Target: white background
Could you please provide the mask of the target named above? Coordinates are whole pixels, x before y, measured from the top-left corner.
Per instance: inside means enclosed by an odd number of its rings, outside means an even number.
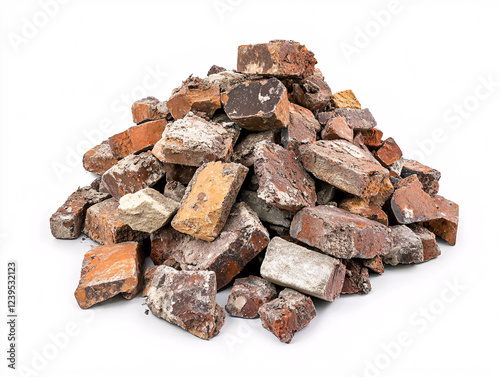
[[[47,14],[36,0],[1,1],[0,17],[0,180],[1,313],[6,312],[5,277],[7,259],[18,261],[18,360],[31,374],[10,373],[5,364],[7,327],[2,322],[0,375],[79,376],[215,375],[220,376],[270,375],[373,376],[499,376],[500,333],[498,295],[499,248],[498,243],[498,141],[500,85],[500,4],[496,1],[403,1],[394,7],[387,1],[262,1],[258,0],[142,1],[69,1]],[[82,258],[93,242],[80,240],[66,241],[52,239],[48,219],[70,193],[94,179],[81,168],[81,154],[99,141],[132,125],[129,109],[131,102],[147,94],[163,100],[191,73],[203,77],[212,64],[236,68],[237,45],[264,42],[277,38],[298,40],[315,53],[320,67],[334,92],[352,88],[364,107],[370,108],[384,134],[395,138],[407,157],[416,157],[442,172],[441,194],[460,204],[460,231],[456,247],[441,243],[442,257],[417,266],[388,269],[384,275],[373,277],[370,295],[342,297],[331,304],[316,300],[318,316],[287,345],[281,343],[257,321],[228,318],[220,335],[206,342],[164,321],[144,314],[143,298],[116,299],[86,311],[80,310],[72,294],[78,282]],[[402,333],[411,339],[408,345],[393,346]],[[218,296],[219,304],[225,305],[227,289]],[[465,106],[465,113],[458,115],[455,105]],[[489,89],[482,84],[489,80],[496,82]],[[428,320],[420,313],[422,309],[430,311]],[[369,36],[364,39],[358,35],[368,29]],[[454,294],[446,286],[459,285]],[[24,25],[35,21],[35,31]],[[352,55],[342,51],[349,46]]]

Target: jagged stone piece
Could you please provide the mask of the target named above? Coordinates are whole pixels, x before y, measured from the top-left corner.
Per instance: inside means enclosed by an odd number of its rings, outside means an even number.
[[[120,220],[127,224],[134,230],[151,233],[162,227],[170,221],[179,208],[180,203],[166,197],[156,190],[150,188],[146,188],[137,192],[123,196],[119,202],[119,216]]]
[[[326,82],[320,70],[316,69],[314,74],[301,80],[297,83],[293,83],[292,97],[295,102],[304,107],[312,111],[320,111],[326,107],[330,102],[331,94],[331,90],[329,86]]]
[[[370,203],[370,204],[375,205],[382,208],[392,195],[394,191],[394,187],[389,177],[385,177],[382,182],[382,185],[378,193],[372,197],[368,198]]]
[[[88,208],[111,197],[109,194],[99,192],[97,189],[99,185],[99,180],[97,179],[89,186],[80,188],[70,195],[66,201],[50,218],[50,227],[52,235],[56,238],[61,239],[75,239],[80,236],[85,220],[86,213]]]
[[[279,145],[265,142],[261,142],[256,146],[254,154],[254,170],[259,182],[258,196],[267,203],[289,212],[295,212],[304,207],[314,205],[316,201],[315,185],[314,181],[295,158],[293,152],[287,151]]]
[[[346,267],[345,278],[344,283],[342,289],[342,294],[360,294],[360,295],[369,293],[371,290],[371,284],[369,278],[369,273],[368,268],[363,265],[363,260],[349,259],[351,260],[346,261]]]
[[[393,164],[397,162],[402,156],[402,152],[397,144],[393,138],[388,138],[383,142],[374,154],[377,159],[383,166],[388,167]]]
[[[391,247],[391,232],[389,228],[379,223],[341,209],[331,206],[318,206],[303,209],[294,216],[290,229],[290,236],[310,246],[318,248],[323,252],[337,258],[348,259],[355,258],[370,259],[378,255],[385,255]]]
[[[231,316],[245,318],[254,318],[258,317],[258,309],[264,304],[276,298],[277,298],[277,291],[275,286],[266,280],[255,276],[251,276],[247,278],[236,279],[234,283],[225,308],[226,310]]]
[[[432,220],[440,217],[440,213],[432,197],[423,190],[420,181],[410,176],[399,183],[390,200],[390,209],[394,217],[399,224],[407,224]]]
[[[389,252],[383,256],[383,263],[395,266],[399,264],[406,264],[419,263],[424,261],[423,246],[421,239],[408,227],[404,225],[390,226],[392,233],[393,241]]]
[[[157,120],[167,118],[169,114],[168,109],[165,103],[161,102],[154,97],[149,97],[136,101],[132,106],[132,114],[134,123],[139,124],[148,121]]]
[[[83,157],[83,166],[85,170],[96,174],[101,175],[113,166],[119,161],[119,158],[115,157],[111,148],[108,141],[104,141],[104,142],[96,146],[85,153]]]
[[[360,130],[361,135],[363,136],[363,141],[366,146],[372,148],[378,148],[380,145],[382,141],[383,133],[382,131],[376,128],[373,128],[369,129],[364,129]]]
[[[115,296],[121,293],[125,299],[130,299],[137,295],[142,288],[142,279],[141,268],[144,260],[144,256],[141,248],[137,242],[126,242],[118,244],[94,247],[93,249],[86,253],[82,264],[81,277],[77,288],[75,292],[75,297],[80,307],[84,309]]]
[[[344,281],[345,271],[345,267],[339,260],[306,248],[278,237],[272,239],[267,248],[264,260],[261,266],[260,273],[266,279],[278,285],[291,288],[303,293],[314,296],[327,301],[332,301],[340,295]]]
[[[352,143],[354,135],[351,127],[347,123],[344,117],[338,116],[336,117],[332,117],[327,123],[325,127],[321,133],[322,140],[330,140],[343,139],[348,141]]]
[[[273,143],[278,143],[279,139],[279,131],[275,130],[269,130],[250,134],[241,140],[235,147],[231,157],[231,162],[239,163],[245,166],[249,167],[253,165],[254,161],[254,153],[256,145],[260,142],[266,141]]]
[[[316,311],[312,299],[304,295],[289,288],[286,288],[280,293],[278,298],[273,300],[268,303],[261,306],[259,310],[259,315],[263,326],[277,337],[281,342],[290,343],[296,332],[305,327],[316,315]]]
[[[216,302],[216,278],[215,273],[208,271],[179,271],[167,266],[157,266],[146,300],[146,304],[154,315],[180,327],[201,338],[207,340],[217,335],[225,322],[225,312]]]
[[[310,110],[295,104],[290,104],[290,121],[287,128],[282,129],[281,136],[281,141],[285,149],[294,151],[297,156],[299,146],[304,144],[313,143],[316,141],[316,134],[321,130],[321,126]]]
[[[248,171],[248,168],[240,164],[233,163],[211,162],[200,167],[195,174],[187,188],[180,208],[172,221],[172,227],[178,231],[206,241],[213,241],[219,234],[225,223]]]
[[[439,214],[437,219],[423,223],[425,224],[423,225],[436,235],[442,238],[451,245],[455,245],[457,235],[459,219],[459,205],[439,195],[433,196],[434,204],[437,206]]]
[[[437,257],[441,254],[441,250],[437,242],[434,234],[430,231],[421,225],[417,224],[410,224],[408,227],[419,237],[422,242],[423,248],[423,262]]]
[[[347,123],[354,131],[368,129],[376,127],[377,123],[374,118],[369,109],[362,109],[364,110],[356,109],[348,109],[344,108],[342,109],[334,109],[333,114],[337,116],[342,116],[346,119]]]
[[[335,108],[344,108],[357,109],[361,110],[361,105],[352,91],[353,90],[344,90],[346,91],[339,92],[332,95],[331,98],[332,103]]]
[[[243,128],[253,131],[262,131],[287,127],[290,118],[289,113],[289,104],[286,87],[280,81],[275,78],[271,79],[244,83],[234,87],[227,93],[227,100],[225,104],[224,109],[229,118]]]
[[[404,178],[414,174],[418,177],[423,187],[423,190],[429,194],[429,195],[434,196],[438,193],[439,189],[439,181],[441,177],[441,173],[437,170],[424,165],[417,161],[408,159],[403,159],[402,166],[401,176]]]
[[[354,195],[361,197],[371,197],[378,193],[382,185],[383,179],[389,175],[389,171],[383,167],[367,152],[344,140],[337,140],[329,141],[319,140],[315,144],[305,145],[300,147],[300,158],[305,169],[312,173],[315,177],[329,183],[338,188]]]
[[[267,223],[288,228],[289,228],[291,223],[291,219],[293,215],[287,212],[283,211],[276,207],[272,206],[268,204],[258,197],[258,195],[255,191],[245,190],[241,190],[240,195],[240,200],[246,203],[258,216],[260,220]]]

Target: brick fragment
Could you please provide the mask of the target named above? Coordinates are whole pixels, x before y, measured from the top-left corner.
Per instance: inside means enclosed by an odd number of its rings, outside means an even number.
[[[441,255],[441,251],[434,234],[427,229],[421,225],[417,224],[410,224],[408,227],[419,237],[422,242],[423,248],[423,262],[437,257]]]
[[[167,181],[165,186],[164,189],[163,195],[168,198],[175,201],[180,203],[181,202],[184,195],[185,194],[186,186],[179,182],[175,181]]]
[[[277,298],[277,291],[275,286],[268,281],[262,278],[254,276],[251,276],[247,278],[236,279],[234,283],[225,308],[226,310],[231,316],[245,318],[257,318],[259,308],[266,303]]]
[[[276,40],[268,43],[251,45],[245,45],[239,46],[238,51],[237,71],[248,74],[269,75],[279,77],[294,77],[303,78],[314,74],[315,66],[317,62],[312,52],[308,51],[306,47],[296,42],[280,40]]]
[[[339,205],[339,208],[343,209],[375,221],[387,226],[389,225],[388,217],[386,213],[382,209],[382,208],[376,205],[370,204],[369,200],[361,198],[355,197],[345,198]]]
[[[141,297],[147,297],[148,292],[150,287],[155,273],[158,266],[154,265],[149,267],[148,267],[144,273],[143,278],[143,285],[144,287],[142,292]]]
[[[300,105],[312,111],[320,111],[326,107],[330,102],[331,94],[331,90],[329,86],[326,82],[320,70],[316,69],[314,74],[303,79],[298,82],[293,84],[292,95],[293,100]]]
[[[342,294],[359,294],[361,295],[369,293],[371,290],[371,284],[369,278],[369,273],[368,268],[364,266],[361,260],[351,259],[346,262],[345,270],[346,269],[345,275],[345,279],[343,283]]]
[[[130,299],[137,295],[142,288],[142,278],[141,269],[144,259],[143,253],[138,243],[134,242],[126,242],[118,244],[94,247],[93,249],[86,253],[82,264],[81,277],[77,288],[75,292],[75,297],[79,305],[83,309],[88,308],[100,302],[104,301],[121,293],[125,299]]]
[[[357,132],[354,134],[353,143],[354,145],[368,153],[370,153],[370,149],[366,146],[364,142],[364,138],[361,132]]]
[[[397,161],[402,157],[402,152],[401,150],[393,138],[388,138],[383,142],[374,154],[374,155],[381,164],[387,167],[393,164]]]
[[[290,343],[296,332],[305,327],[316,315],[316,311],[312,299],[291,289],[287,288],[280,293],[278,298],[269,302],[261,306],[259,310],[259,315],[263,326],[277,337],[281,342]]]
[[[199,168],[188,186],[182,203],[180,208],[172,222],[173,228],[179,231],[207,241],[213,241],[219,234],[225,223],[247,173],[249,169],[240,164],[216,162],[210,162]]]
[[[459,205],[439,195],[433,197],[434,202],[438,209],[439,214],[437,219],[428,222],[424,222],[424,226],[436,235],[442,238],[451,245],[455,245],[457,235],[459,219]]]
[[[182,261],[183,256],[182,254],[190,241],[194,240],[194,238],[183,233],[178,232],[169,225],[168,225],[150,234],[151,248],[151,253],[150,255],[151,259],[155,265],[166,265],[174,268],[180,270],[180,264]]]
[[[150,187],[157,183],[165,174],[164,166],[152,155],[151,150],[137,155],[131,155],[121,160],[114,166],[104,173],[101,180],[100,191],[110,193],[114,198],[118,200],[124,195],[136,192],[144,188]]]
[[[160,101],[154,97],[149,97],[136,101],[132,106],[132,114],[134,123],[138,124],[149,121],[162,119],[166,119],[169,115],[168,109],[165,103]]]
[[[373,128],[377,126],[377,123],[374,118],[369,109],[365,109],[361,110],[357,109],[334,109],[332,113],[336,116],[342,116],[346,119],[347,123],[354,131]]]
[[[304,207],[314,205],[316,201],[315,185],[313,180],[304,169],[299,162],[294,156],[293,152],[287,151],[277,144],[262,142],[257,145],[254,154],[254,169],[259,182],[258,196],[267,203],[289,212],[295,212]]]
[[[397,161],[390,165],[388,167],[391,176],[400,176],[403,166],[403,161],[404,161],[403,157],[402,157],[397,160]]]
[[[115,157],[111,148],[107,140],[86,152],[83,157],[83,166],[85,170],[96,174],[101,175],[117,163],[120,160],[116,157]]]
[[[289,120],[289,103],[285,86],[275,78],[251,82],[246,82],[231,89],[227,94],[228,98],[225,104],[224,109],[229,118],[243,128],[253,131],[262,131],[287,127]]]
[[[161,120],[150,121],[142,123],[139,125],[131,127],[127,130],[128,134],[132,147],[132,153],[133,153],[150,149],[160,140],[165,129],[167,125],[166,119],[159,119]]]
[[[235,147],[231,157],[231,162],[239,163],[245,166],[249,167],[253,165],[254,161],[254,153],[256,145],[260,142],[265,141],[273,143],[279,143],[279,131],[275,130],[270,130],[268,131],[258,132],[250,134],[244,138]]]
[[[204,163],[215,161],[229,161],[233,148],[233,144],[239,135],[239,131],[233,126],[225,123],[220,123],[206,120],[191,113],[176,121],[164,130],[163,136],[155,145],[152,152],[160,161],[170,164],[176,164],[194,166],[200,166]]]
[[[340,295],[344,281],[345,271],[345,267],[339,260],[287,241],[278,237],[272,239],[267,248],[264,260],[261,266],[260,274],[266,279],[278,285],[294,289],[305,294],[314,296],[327,301],[332,301]]]
[[[166,182],[172,181],[176,181],[184,185],[187,185],[195,174],[198,167],[196,166],[189,166],[185,165],[173,164],[164,163],[165,176]]]
[[[294,104],[290,104],[290,121],[287,128],[282,129],[281,136],[281,141],[285,149],[293,151],[297,156],[300,145],[312,143],[316,142],[316,134],[321,130],[321,126],[314,116],[311,111],[303,107]]]
[[[331,117],[327,124],[321,133],[322,140],[330,140],[343,139],[348,141],[353,142],[353,138],[354,136],[352,128],[348,125],[344,117],[339,116],[337,117]]]
[[[226,69],[222,67],[216,65],[212,65],[212,66],[209,70],[207,74],[207,76],[220,73],[226,71]]]
[[[99,184],[99,180],[97,179],[89,186],[80,188],[70,195],[66,201],[50,218],[50,227],[52,235],[56,238],[63,239],[75,239],[80,236],[84,224],[86,213],[88,208],[109,198],[110,198],[110,194],[102,193],[96,190]]]
[[[340,189],[357,196],[362,197],[370,197],[376,194],[381,188],[383,179],[388,176],[389,172],[376,161],[371,155],[352,144],[344,140],[338,140],[328,141],[320,140],[314,144],[301,146],[300,149],[300,158],[305,169],[312,173],[315,177],[327,182]]]
[[[216,278],[215,273],[208,271],[179,271],[167,266],[158,266],[154,275],[146,300],[146,304],[154,315],[180,327],[203,339],[210,339],[218,334],[225,321],[225,312],[216,302]]]
[[[379,255],[378,255],[371,259],[362,259],[361,261],[364,266],[373,271],[379,274],[383,274],[384,272],[384,264],[381,256]]]
[[[255,191],[245,190],[241,190],[240,195],[240,200],[246,203],[258,216],[261,221],[271,224],[284,227],[289,228],[291,223],[291,219],[293,215],[287,212],[283,211],[276,207],[268,204],[264,201],[258,197],[258,195]]]
[[[247,81],[247,77],[245,75],[231,71],[224,71],[214,74],[210,75],[203,80],[204,83],[215,86],[220,88],[221,92],[225,92],[229,90],[233,87],[246,81]]]
[[[383,133],[382,131],[376,128],[372,128],[368,129],[364,129],[360,130],[360,132],[363,137],[363,141],[366,146],[370,148],[378,148],[380,145],[382,141]]]
[[[341,209],[331,206],[318,206],[301,210],[294,216],[290,229],[290,236],[310,246],[318,248],[323,252],[336,258],[347,259],[355,258],[370,259],[378,255],[385,255],[391,247],[391,233],[389,228],[379,223]]]
[[[383,207],[385,204],[389,199],[393,193],[394,191],[394,187],[389,177],[385,177],[382,182],[382,186],[377,194],[369,198],[369,199],[370,204],[377,205],[375,206]]]
[[[107,245],[130,241],[138,241],[147,237],[147,234],[133,230],[119,219],[118,212],[119,203],[115,199],[111,198],[94,205],[88,209],[83,230],[84,235],[85,234],[93,240],[103,245]]]
[[[399,264],[410,264],[423,262],[424,258],[422,241],[420,239],[411,229],[404,225],[390,226],[392,232],[393,242],[389,252],[383,256],[383,263],[395,266]]]
[[[220,90],[218,86],[210,85],[204,82],[200,78],[190,76],[180,87],[174,90],[171,97],[167,102],[167,106],[175,120],[181,119],[190,112],[192,112],[198,116],[210,118],[214,115],[215,111],[221,108],[220,94]]]
[[[120,220],[127,224],[134,230],[151,233],[166,225],[172,218],[179,208],[180,203],[166,197],[156,190],[150,188],[146,188],[134,193],[125,195],[119,199],[119,216]]]
[[[361,105],[352,91],[353,90],[344,90],[346,91],[339,92],[332,95],[331,98],[332,103],[335,108],[342,108],[357,109],[361,110]]]
[[[403,159],[403,164],[401,174],[402,177],[405,178],[411,175],[416,174],[422,184],[424,191],[428,193],[429,195],[434,196],[438,193],[439,189],[439,181],[441,177],[441,173],[437,170],[429,167],[417,161],[408,159]]]

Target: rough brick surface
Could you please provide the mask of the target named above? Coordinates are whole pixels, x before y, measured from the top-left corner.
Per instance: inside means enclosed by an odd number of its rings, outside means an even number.
[[[321,136],[323,140],[328,140],[343,139],[348,141],[353,142],[353,136],[354,138],[353,130],[347,123],[344,117],[340,116],[332,117],[327,123],[325,127],[321,132]]]
[[[410,224],[408,227],[419,237],[422,242],[423,248],[423,262],[437,257],[441,255],[441,251],[434,234],[424,227],[418,224]]]
[[[332,103],[335,108],[344,108],[357,109],[361,110],[361,105],[352,91],[353,90],[344,90],[346,91],[339,92],[332,95],[331,98]]]
[[[360,130],[360,132],[363,137],[363,141],[366,146],[370,148],[378,148],[382,142],[383,132],[380,130],[376,128],[372,128],[370,129],[366,129]]]
[[[439,189],[439,181],[441,177],[441,173],[435,169],[431,168],[416,161],[415,160],[403,159],[402,166],[401,176],[404,178],[416,174],[422,184],[424,191],[428,193],[429,195],[434,196],[438,193]]]
[[[246,81],[248,79],[245,75],[231,71],[224,71],[209,75],[203,81],[204,83],[218,87],[219,87],[222,92],[228,91],[233,87]]]
[[[246,203],[258,216],[260,220],[267,223],[287,228],[290,227],[291,222],[292,214],[281,210],[278,208],[270,205],[258,197],[258,195],[255,191],[245,190],[241,190],[240,195],[240,200]]]
[[[360,197],[370,197],[376,194],[381,188],[383,179],[388,176],[389,172],[376,161],[371,155],[352,144],[344,140],[325,141],[321,140],[313,144],[300,147],[300,157],[303,164],[304,168],[310,172],[317,178],[327,182],[340,189]]]
[[[355,258],[370,259],[378,255],[386,254],[391,246],[391,233],[389,228],[379,223],[360,216],[332,206],[317,206],[299,211],[294,217],[290,229],[290,236],[310,246],[315,247],[327,254],[338,258],[347,259]]]
[[[378,222],[384,225],[389,226],[388,215],[383,211],[381,207],[369,203],[368,199],[353,197],[344,199],[339,205],[339,209],[340,208],[367,218]]]
[[[249,169],[242,165],[233,163],[211,162],[199,168],[188,186],[180,208],[172,222],[172,226],[180,232],[188,234],[206,241],[212,241],[218,236],[226,221],[232,206],[235,202],[239,191]]]
[[[149,151],[136,155],[131,155],[121,160],[114,166],[103,174],[100,187],[100,191],[110,193],[114,198],[118,200],[124,195],[136,192],[140,190],[154,185],[166,174],[163,166]]]
[[[169,225],[168,225],[150,234],[151,248],[151,253],[150,255],[151,259],[155,265],[166,265],[180,270],[180,263],[182,260],[182,253],[188,243],[194,239],[194,238],[183,233],[178,232]]]
[[[442,238],[451,245],[455,245],[457,235],[459,219],[459,205],[439,195],[437,195],[433,198],[435,206],[437,206],[439,215],[437,219],[423,223],[425,224],[423,225],[436,235]]]
[[[394,187],[389,177],[385,177],[382,182],[382,185],[378,193],[373,196],[369,198],[368,197],[370,204],[372,204],[381,207],[387,202],[392,195],[394,191]]]
[[[244,83],[232,88],[227,94],[227,101],[225,104],[224,109],[229,118],[243,128],[253,131],[262,131],[287,127],[289,120],[289,103],[285,86],[275,78],[271,79]]]
[[[320,69],[316,69],[314,74],[301,80],[297,83],[293,83],[292,96],[294,102],[312,111],[320,111],[326,107],[330,102],[331,94],[331,90],[329,86],[325,81]]]
[[[267,280],[255,276],[251,276],[247,278],[236,279],[234,283],[225,308],[226,310],[231,316],[245,318],[254,318],[258,317],[258,309],[264,304],[276,298],[277,298],[277,291],[275,286]]]
[[[232,162],[239,163],[245,166],[249,167],[253,165],[254,161],[254,153],[256,145],[260,142],[265,141],[273,143],[279,143],[279,131],[275,130],[269,130],[250,134],[244,138],[235,146],[231,159]]]
[[[86,152],[83,157],[83,166],[85,170],[96,174],[101,175],[113,166],[120,160],[115,156],[107,140]]]
[[[304,207],[314,205],[316,201],[316,197],[314,180],[307,173],[294,156],[293,152],[287,151],[277,144],[263,142],[258,144],[254,153],[254,167],[259,183],[258,196],[267,203],[289,212],[295,212]]]
[[[277,337],[281,342],[290,343],[296,332],[305,327],[316,315],[316,311],[312,300],[308,297],[291,289],[287,288],[280,293],[278,298],[269,302],[261,306],[259,310],[259,314],[263,327],[267,329]]]
[[[359,130],[368,129],[376,127],[377,123],[374,118],[369,109],[365,109],[361,110],[357,109],[334,109],[333,113],[337,116],[343,116],[346,120],[348,125],[355,131]]]
[[[203,339],[209,339],[218,334],[225,321],[225,312],[216,302],[216,275],[210,271],[179,271],[167,266],[158,266],[154,275],[146,300],[146,304],[154,315],[180,327]]]
[[[369,273],[368,268],[363,265],[362,260],[351,259],[351,260],[346,261],[345,271],[345,278],[342,289],[342,294],[360,294],[360,295],[369,293],[371,290],[371,284],[369,278]]]
[[[86,253],[82,264],[81,277],[75,293],[76,300],[81,308],[88,308],[95,304],[104,301],[121,293],[126,299],[130,299],[137,295],[142,288],[142,278],[141,269],[144,258],[143,253],[138,243],[134,242],[128,242],[114,245],[96,247]]]
[[[138,124],[149,121],[163,119],[167,118],[169,114],[166,104],[161,102],[154,97],[148,97],[141,100],[136,101],[132,106],[132,114],[134,123]]]
[[[340,295],[344,281],[345,271],[345,267],[339,260],[306,248],[278,237],[272,239],[267,248],[264,260],[261,267],[260,273],[266,279],[281,286],[292,288],[302,293],[314,296],[327,301],[332,301]]]
[[[135,152],[141,151],[152,148],[161,138],[164,131],[167,125],[166,119],[159,119],[161,120],[149,121],[141,124],[128,129],[128,134],[132,147],[132,151]]]
[[[411,229],[404,225],[399,225],[395,226],[391,226],[393,241],[389,252],[383,256],[383,263],[395,266],[399,264],[410,264],[423,262],[424,258],[422,241],[420,239]]]
[[[294,41],[273,41],[264,44],[246,45],[239,46],[238,51],[237,71],[249,74],[270,75],[278,77],[298,77],[303,78],[314,74],[316,61],[312,52],[308,51],[306,47],[296,42]]]
[[[90,186],[80,188],[70,195],[66,201],[50,218],[50,227],[52,235],[56,238],[63,239],[77,239],[80,235],[84,224],[86,213],[88,208],[111,197],[109,194],[99,192],[95,189],[99,186],[99,180],[95,180]]]
[[[374,154],[378,161],[383,165],[387,167],[393,164],[399,160],[402,156],[402,152],[397,144],[393,138],[388,138],[383,142]]]
[[[384,265],[382,257],[378,255],[378,256],[375,257],[371,259],[362,259],[361,261],[363,265],[372,271],[373,271],[379,274],[383,274],[384,272]]]
[[[303,107],[294,104],[290,104],[290,121],[287,128],[282,129],[281,135],[281,141],[284,147],[288,150],[292,150],[298,156],[298,148],[302,145],[316,142],[316,134],[321,130],[321,126],[314,116],[311,111]]]
[[[148,292],[150,287],[155,273],[158,266],[154,265],[146,269],[143,276],[143,290],[141,296],[142,297],[147,297]]]

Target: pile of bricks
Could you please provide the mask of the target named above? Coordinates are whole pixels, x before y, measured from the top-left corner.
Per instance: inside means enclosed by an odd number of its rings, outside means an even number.
[[[128,300],[141,293],[153,314],[185,329],[200,338],[209,339],[219,333],[225,321],[225,314],[243,318],[260,318],[262,325],[283,342],[289,343],[296,332],[306,326],[316,315],[313,298],[332,302],[342,294],[367,294],[371,289],[369,273],[383,274],[385,265],[422,263],[440,255],[436,235],[454,246],[458,228],[458,205],[438,194],[441,173],[416,161],[405,159],[394,138],[385,138],[369,109],[364,110],[351,90],[333,94],[316,65],[314,54],[298,43],[282,40],[263,44],[239,46],[236,72],[213,65],[206,78],[188,77],[165,103],[151,97],[137,101],[132,107],[134,126],[108,139],[85,153],[82,163],[85,169],[100,176],[89,186],[76,190],[49,220],[53,236],[62,239],[76,239],[83,233],[101,245],[93,248],[84,257],[80,279],[75,296],[80,307],[87,308],[119,294]],[[217,291],[232,284],[225,311],[216,301]],[[151,257],[153,265],[144,271],[146,257]]]

